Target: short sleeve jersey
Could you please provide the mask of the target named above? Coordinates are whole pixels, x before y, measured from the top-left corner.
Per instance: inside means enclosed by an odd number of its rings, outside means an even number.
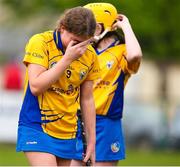
[[[76,114],[78,106],[77,102],[79,97],[80,86],[84,81],[89,80],[94,80],[99,78],[99,66],[96,54],[93,48],[89,45],[85,53],[78,59],[72,62],[69,66],[59,78],[59,80],[48,88],[49,89],[37,97],[32,94],[29,86],[28,73],[26,72],[25,86],[24,93],[24,99],[20,115],[19,124],[35,128],[44,132],[54,137],[62,139],[68,139],[75,138],[77,129],[77,118]],[[43,33],[35,35],[30,39],[26,47],[26,51],[25,56],[23,61],[26,66],[30,63],[40,65],[47,69],[47,70],[54,67],[59,60],[60,62],[63,56],[63,52],[61,48],[58,48],[59,44],[62,46],[61,38],[59,33],[51,31],[48,31]]]
[[[93,89],[96,108],[96,114],[99,115],[103,115],[107,116],[111,118],[121,118],[122,116],[123,108],[123,104],[124,88],[128,79],[134,71],[130,70],[128,67],[128,63],[126,59],[126,48],[124,44],[119,45],[113,46],[100,53],[98,53],[98,58],[100,66],[101,72],[100,71],[101,77],[94,85],[94,91]]]

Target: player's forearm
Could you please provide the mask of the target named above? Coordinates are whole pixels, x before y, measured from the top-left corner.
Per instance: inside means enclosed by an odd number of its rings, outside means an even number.
[[[140,62],[142,55],[142,53],[141,48],[137,39],[134,33],[130,24],[127,24],[123,26],[122,29],[124,33],[125,37],[126,48],[127,52],[127,58],[128,62]]]
[[[35,77],[31,80],[30,81],[30,87],[33,94],[37,96],[38,95],[42,93],[48,89],[51,85],[58,81],[59,77],[62,75],[65,70],[69,65],[71,62],[70,60],[66,58],[62,58],[55,66],[50,69],[47,70],[41,73]]]
[[[81,109],[83,113],[82,115],[83,115],[84,122],[86,135],[87,143],[90,144],[95,145],[95,120],[96,122],[95,106],[93,96],[93,81],[86,81],[81,85],[80,90],[80,99]]]
[[[93,97],[92,95],[90,99],[86,98],[85,100],[81,100],[81,109],[83,113],[84,125],[86,138],[87,148],[85,155],[85,157],[83,161],[86,162],[90,160],[91,160],[91,165],[95,166],[95,153],[96,135],[95,124],[96,120],[95,109]]]
[[[85,125],[85,127],[87,142],[89,144],[95,144],[96,138],[95,123],[96,125],[96,116],[94,103],[93,96],[92,98],[85,100],[84,100],[82,105],[81,106],[83,113]]]

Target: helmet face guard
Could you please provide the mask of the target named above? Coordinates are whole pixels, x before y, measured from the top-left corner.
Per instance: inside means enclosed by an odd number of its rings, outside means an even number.
[[[104,32],[101,33],[97,38],[101,39],[108,31],[112,31],[112,26],[115,21],[116,21],[118,14],[116,9],[112,4],[108,3],[90,3],[88,4],[83,7],[90,9],[93,13],[95,17],[97,23],[98,23],[102,24],[104,28]]]

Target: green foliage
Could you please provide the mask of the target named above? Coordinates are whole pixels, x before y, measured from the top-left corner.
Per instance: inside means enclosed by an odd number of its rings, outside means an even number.
[[[121,166],[178,166],[180,165],[180,161],[178,157],[180,156],[180,152],[176,152],[168,150],[145,150],[131,149],[127,149],[127,156],[125,160],[121,161],[119,161],[118,165]]]
[[[16,0],[2,0],[2,2],[10,7],[15,13],[17,17],[23,18],[30,16],[35,13],[61,13],[64,9],[76,6],[82,6],[90,2],[109,2],[115,5],[120,13],[122,13],[128,16],[133,28],[136,33],[142,47],[143,52],[149,54],[145,54],[148,58],[158,60],[156,61],[171,62],[175,62],[180,61],[180,28],[178,19],[180,8],[180,0],[85,0],[87,1],[81,0],[50,0],[22,0],[24,1]]]
[[[11,8],[15,14],[16,17],[17,15],[17,18],[25,19],[34,15],[35,14],[40,13],[42,14],[53,13],[57,12],[62,13],[62,12],[64,9],[79,5],[76,1],[72,0],[68,0],[68,4],[65,0],[58,1],[60,0],[51,0],[53,1],[45,0],[22,0],[24,1],[16,0],[2,0],[3,3]]]
[[[143,150],[131,149],[127,149],[127,156],[125,160],[119,162],[118,165],[121,166],[143,166],[141,165],[148,166],[159,166],[167,166],[180,165],[180,161],[179,156],[180,156],[180,152],[175,152],[168,150],[156,150],[158,151],[152,150]],[[24,154],[22,153],[16,153],[15,150],[15,145],[11,144],[2,144],[1,142],[0,147],[0,166],[27,166],[28,164],[27,160]]]
[[[16,149],[14,144],[4,144],[0,143],[0,166],[26,166],[28,165],[27,160],[23,153],[22,152],[20,153],[16,153]]]
[[[127,15],[131,23],[133,28],[136,33],[142,47],[144,53],[149,53],[145,55],[150,57],[147,58],[158,60],[156,61],[162,61],[173,62],[180,61],[180,28],[178,20],[180,8],[180,1],[178,0],[134,0],[136,1],[128,0],[120,0],[114,2],[120,13]]]

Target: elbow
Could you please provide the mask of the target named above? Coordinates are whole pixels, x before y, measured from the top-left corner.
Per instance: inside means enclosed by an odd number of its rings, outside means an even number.
[[[140,59],[141,61],[142,56],[143,56],[141,48],[136,52],[135,57]]]
[[[141,60],[143,55],[142,52],[143,51],[140,51],[136,53],[135,57]]]
[[[142,58],[142,51],[141,53],[137,53],[133,55],[133,61],[138,62],[140,62]]]
[[[127,56],[129,62],[140,62],[142,58],[143,55],[141,49],[135,49],[137,50],[133,50],[133,52],[130,52]]]
[[[132,58],[131,56],[128,60],[127,58],[128,64],[129,69],[130,69],[134,72],[132,73],[137,73],[138,70],[141,62],[142,54],[134,54],[133,56],[132,54]]]
[[[141,60],[142,56],[143,56],[142,53],[141,49],[138,49],[135,51],[134,52],[131,57],[132,57],[136,60]]]
[[[131,63],[140,62],[142,58],[142,54],[137,53],[139,54],[134,54],[130,56],[127,57],[127,61],[130,63],[133,62]]]
[[[35,96],[37,96],[41,94],[41,92],[40,88],[39,88],[36,86],[31,84],[30,87],[31,93]]]

